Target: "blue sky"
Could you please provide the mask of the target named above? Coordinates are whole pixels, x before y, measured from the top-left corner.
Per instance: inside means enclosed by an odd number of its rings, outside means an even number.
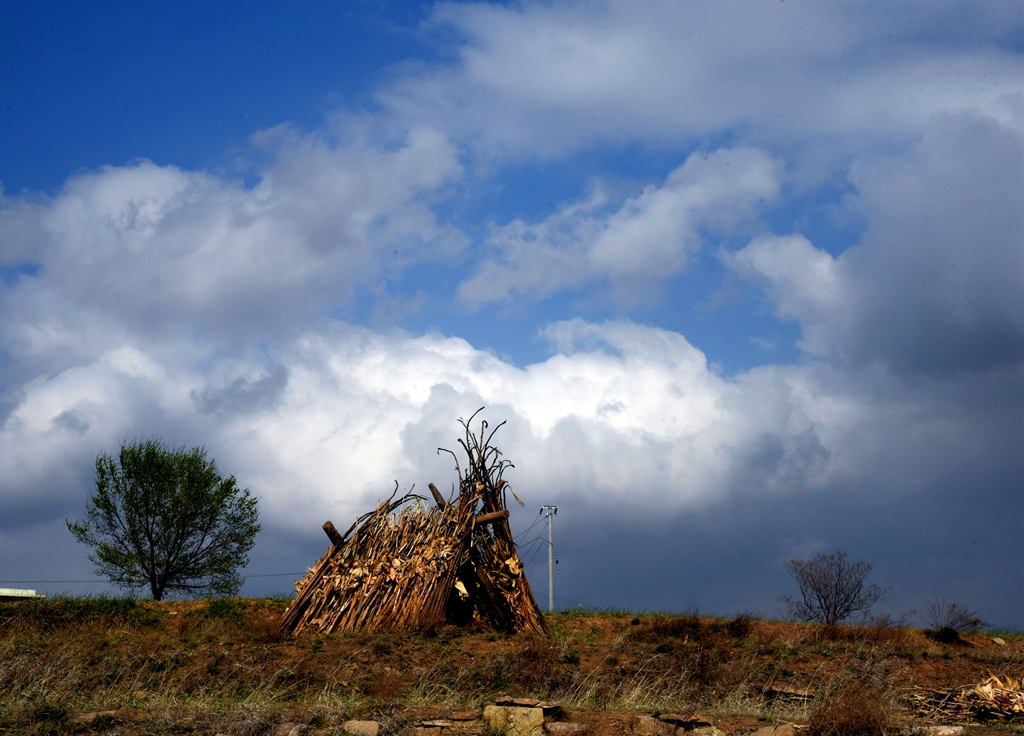
[[[262,499],[265,527],[253,552],[247,594],[288,589],[288,575],[317,559],[323,519],[344,524],[399,486],[451,485],[452,470],[435,448],[456,446],[459,420],[483,405],[515,470],[509,478],[527,505],[512,515],[529,560],[538,549],[536,514],[541,504],[557,504],[558,604],[781,615],[778,595],[794,592],[781,562],[839,549],[875,564],[874,581],[892,588],[884,610],[900,616],[938,594],[968,604],[995,625],[1022,627],[1022,543],[1016,529],[1024,474],[1024,187],[1024,13],[1018,3],[608,2],[207,4],[9,3],[0,33],[0,270],[0,581],[29,580],[45,591],[100,591],[93,573],[63,524],[83,512],[95,455],[132,436],[158,435],[173,444],[201,444]],[[527,570],[543,590],[542,553]]]

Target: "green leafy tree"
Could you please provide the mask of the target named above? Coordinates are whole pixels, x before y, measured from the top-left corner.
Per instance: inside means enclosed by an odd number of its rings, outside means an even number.
[[[239,488],[234,477],[223,478],[204,447],[168,449],[157,438],[132,442],[122,441],[117,457],[102,453],[96,458],[95,493],[87,500],[86,517],[83,521],[67,521],[68,528],[78,541],[94,549],[89,556],[99,573],[121,588],[136,589],[149,588],[154,599],[161,600],[167,592],[191,595],[235,595],[244,580],[237,570],[245,565],[259,529],[257,499],[246,489]]]
[[[870,562],[847,562],[845,553],[838,551],[832,554],[821,554],[811,560],[791,560],[784,563],[784,567],[797,582],[800,589],[800,599],[783,595],[781,599],[786,605],[789,613],[800,620],[835,625],[857,612],[867,614],[871,607],[885,596],[887,590],[875,585],[866,586],[865,581],[872,568]]]

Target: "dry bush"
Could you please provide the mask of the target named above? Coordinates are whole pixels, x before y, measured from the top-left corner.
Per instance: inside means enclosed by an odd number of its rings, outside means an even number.
[[[810,711],[808,729],[811,736],[886,736],[899,730],[889,694],[883,684],[866,678],[838,678]]]
[[[941,643],[956,643],[960,641],[959,632],[980,629],[988,624],[980,618],[976,612],[954,601],[948,602],[937,594],[927,602],[918,614],[920,618],[930,629],[929,636]]]
[[[744,640],[750,637],[753,628],[754,622],[760,618],[758,613],[749,610],[745,610],[736,614],[726,625],[726,630],[729,635],[738,640]]]

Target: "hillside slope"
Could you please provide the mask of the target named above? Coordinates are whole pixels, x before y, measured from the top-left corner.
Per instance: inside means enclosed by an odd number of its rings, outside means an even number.
[[[191,602],[138,602],[126,599],[57,599],[0,604],[0,733],[188,733],[273,734],[278,723],[305,725],[307,733],[336,733],[347,718],[380,720],[386,732],[399,732],[418,719],[478,707],[503,694],[558,702],[594,734],[627,732],[631,713],[705,713],[725,731],[742,732],[777,722],[817,723],[833,709],[882,713],[891,730],[936,720],[915,712],[914,695],[979,683],[991,673],[1024,676],[1024,635],[971,633],[948,638],[920,630],[898,627],[827,627],[750,618],[719,619],[687,614],[559,613],[546,617],[553,637],[502,635],[445,628],[433,632],[281,636],[278,625],[287,601],[223,599]],[[988,731],[1024,732],[1015,722],[988,723]]]

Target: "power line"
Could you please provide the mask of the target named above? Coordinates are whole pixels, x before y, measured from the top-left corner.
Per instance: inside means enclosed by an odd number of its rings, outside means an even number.
[[[537,544],[546,545],[548,541],[542,537],[544,536],[539,535],[518,546],[522,550],[529,550],[533,545]]]
[[[520,536],[524,536],[530,532],[535,526],[543,521],[543,518],[537,518],[527,529],[520,533]]]
[[[538,554],[543,549],[543,545],[538,545],[529,559],[523,567],[529,567]]]

